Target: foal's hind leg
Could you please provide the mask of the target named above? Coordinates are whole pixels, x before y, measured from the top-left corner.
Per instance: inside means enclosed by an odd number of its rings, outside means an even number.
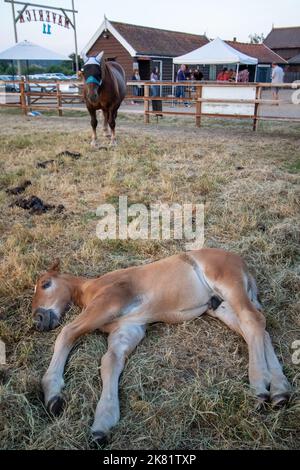
[[[268,372],[264,371],[264,381],[268,377],[270,378],[266,381],[270,384],[265,383],[265,390],[262,394],[261,388],[256,388],[261,386],[260,382],[256,382],[262,372],[259,371],[257,376],[251,367],[250,345],[251,337],[243,332],[242,328],[243,322],[240,322],[239,318],[227,302],[223,302],[216,311],[208,311],[209,315],[219,319],[225,323],[231,329],[244,337],[249,347],[249,374],[250,384],[255,389],[260,401],[264,401],[270,397],[273,405],[275,406],[283,403],[288,400],[290,392],[290,386],[282,371],[282,368],[278,360],[273,348],[269,334],[264,330],[263,355],[267,365]]]
[[[97,406],[94,421],[91,430],[92,430],[93,440],[99,443],[105,439],[110,429],[118,423],[120,416],[118,390],[118,384],[120,375],[124,367],[126,357],[133,351],[145,335],[145,325],[125,324],[108,336],[108,349],[101,362],[102,394]]]
[[[272,376],[271,381],[271,385],[270,389],[271,399],[273,406],[278,406],[283,404],[289,400],[290,395],[291,391],[291,387],[287,379],[283,373],[282,367],[276,355],[268,332],[265,332],[265,351],[267,363]]]
[[[269,390],[271,377],[266,362],[264,348],[264,328],[256,318],[251,319],[251,318],[241,322],[239,317],[233,310],[228,302],[223,302],[215,312],[209,311],[208,313],[212,316],[217,318],[224,322],[227,326],[242,336],[248,344],[249,354],[249,380],[251,388],[253,389],[260,402],[267,401],[269,398]],[[245,322],[246,328],[244,325]]]

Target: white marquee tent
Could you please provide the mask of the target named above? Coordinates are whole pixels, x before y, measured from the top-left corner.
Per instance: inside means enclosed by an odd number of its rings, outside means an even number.
[[[235,49],[219,38],[217,38],[207,44],[191,52],[173,59],[173,64],[204,65],[233,64],[237,64],[237,70],[240,64],[255,65],[259,64],[257,59],[242,53]]]
[[[62,60],[60,61],[72,60],[68,57],[60,54],[25,40],[25,41],[20,42],[9,48],[1,52],[0,53],[0,60],[22,60],[26,61],[35,60],[48,60],[55,61]]]

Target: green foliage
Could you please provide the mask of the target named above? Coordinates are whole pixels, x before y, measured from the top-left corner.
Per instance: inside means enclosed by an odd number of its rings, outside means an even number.
[[[56,64],[49,64],[48,66],[44,66],[37,64],[29,64],[28,71],[25,61],[21,61],[22,71],[23,74],[27,73],[31,74],[42,73],[63,73],[66,75],[71,75],[75,73],[75,68],[73,68],[75,63],[75,53],[73,53],[68,56],[73,60],[71,61],[64,61],[60,63]],[[16,61],[0,61],[0,74],[11,75],[17,74],[17,65]],[[82,66],[83,62],[79,55],[78,56],[79,70]]]
[[[264,42],[265,38],[265,37],[263,33],[259,34],[255,33],[249,35],[250,43],[253,44],[260,44]]]

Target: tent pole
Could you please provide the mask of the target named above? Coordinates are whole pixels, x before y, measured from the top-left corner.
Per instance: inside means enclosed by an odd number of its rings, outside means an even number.
[[[257,78],[257,73],[258,65],[256,65],[255,72],[254,82],[256,82]]]
[[[12,9],[13,20],[14,30],[15,42],[17,45],[18,41],[17,28],[15,13],[15,5],[13,0],[11,3]],[[18,75],[21,75],[21,65],[20,61],[17,61],[17,67]]]
[[[236,76],[236,84],[238,82],[238,78],[239,68],[239,63],[237,63]]]
[[[76,28],[76,23],[74,5],[74,0],[72,0],[73,19],[74,31],[75,49],[75,60],[76,74],[78,74],[79,70],[78,53],[77,35]]]

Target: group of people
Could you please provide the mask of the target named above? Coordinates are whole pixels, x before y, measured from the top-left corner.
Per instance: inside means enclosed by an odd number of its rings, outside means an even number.
[[[193,69],[195,70],[190,69],[184,64],[182,64],[177,73],[176,78],[176,82],[191,81],[199,81],[203,80],[203,73],[198,69]],[[176,98],[184,98],[185,96],[185,87],[183,86],[177,86],[176,89]],[[188,106],[187,102],[184,106]]]
[[[224,67],[219,73],[217,77],[217,81],[236,82],[245,83],[249,82],[249,72],[248,67],[245,67],[241,69],[238,73],[238,75],[236,75],[236,73],[233,69],[229,69],[229,71],[227,67]]]
[[[160,80],[160,76],[159,71],[157,67],[153,67],[150,78],[151,83],[152,82],[156,82]],[[143,96],[143,89],[142,85],[137,85],[133,87],[133,94],[136,96]],[[152,85],[150,90],[151,92],[151,96],[156,97],[160,95],[160,87],[156,85]],[[138,69],[135,69],[133,73],[132,80],[135,81],[141,81],[141,79],[140,74]],[[134,100],[131,104],[135,104]]]
[[[247,66],[242,66],[237,76],[235,70],[225,67],[217,74],[217,81],[248,83],[249,81],[249,71]],[[176,76],[176,82],[193,81],[199,81],[203,80],[203,73],[198,68],[193,70],[188,68],[186,65],[182,64],[179,69]],[[275,86],[273,88],[273,99],[278,101],[279,95],[279,88],[277,84],[283,83],[284,75],[284,70],[276,63],[272,63],[272,82]],[[150,81],[154,83],[160,80],[160,76],[158,68],[154,67],[151,73]],[[185,86],[176,86],[176,98],[185,98]],[[160,96],[160,86],[154,85],[151,86],[151,96],[156,97]],[[141,85],[133,86],[133,92],[135,96],[143,96],[143,88]],[[135,68],[132,78],[132,80],[141,81],[139,70]]]

